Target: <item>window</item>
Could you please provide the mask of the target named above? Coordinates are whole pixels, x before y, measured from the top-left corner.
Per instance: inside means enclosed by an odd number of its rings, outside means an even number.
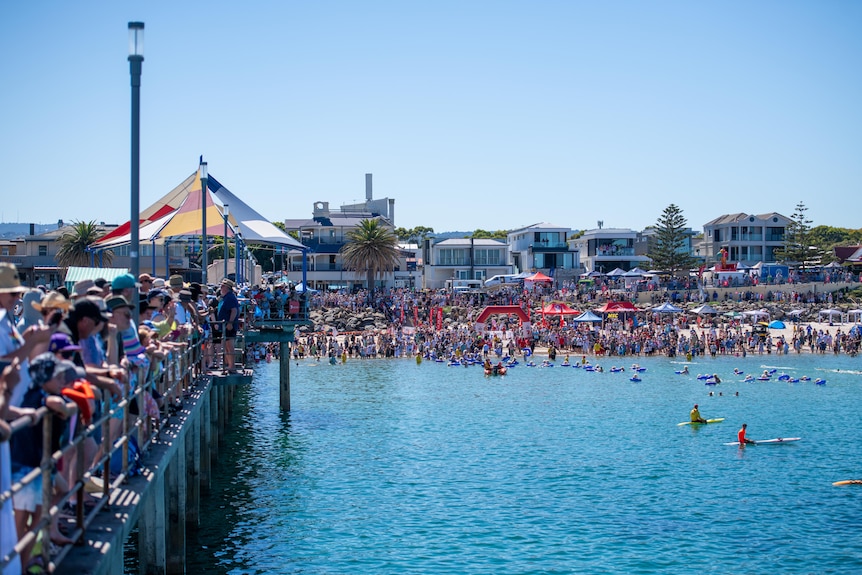
[[[48,249],[47,245],[39,245],[38,248],[38,256],[44,257],[48,255]]]
[[[437,265],[446,266],[458,266],[469,265],[469,250],[452,248],[444,248],[439,250],[437,257]]]
[[[481,265],[485,266],[490,265],[500,265],[501,261],[501,255],[502,251],[498,249],[484,249],[480,248],[478,249],[474,249],[475,259],[475,265]]]

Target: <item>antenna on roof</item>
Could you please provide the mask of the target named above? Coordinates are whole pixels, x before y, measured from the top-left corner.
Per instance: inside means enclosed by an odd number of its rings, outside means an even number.
[[[598,220],[597,223],[598,228],[601,229],[602,229],[603,225],[603,221],[602,220]]]

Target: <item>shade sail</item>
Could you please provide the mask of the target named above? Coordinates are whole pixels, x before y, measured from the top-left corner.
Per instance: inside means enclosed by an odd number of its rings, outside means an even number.
[[[304,245],[279,229],[226,188],[211,175],[208,178],[206,201],[207,235],[220,237],[224,234],[223,205],[229,205],[229,223],[228,236],[233,237],[236,231],[245,242],[275,245],[303,251],[308,250]],[[152,241],[172,237],[202,235],[201,184],[199,172],[194,172],[169,193],[141,212],[141,226],[139,238],[143,241]],[[130,243],[130,223],[126,222],[91,246],[95,250],[106,249]],[[213,197],[220,201],[221,205],[214,203]]]
[[[142,228],[147,225],[171,214],[178,209],[191,189],[195,179],[200,189],[200,180],[197,171],[186,178],[183,182],[147,208],[141,211],[139,223]],[[101,238],[98,243],[100,248],[105,244],[124,237],[126,241],[114,245],[123,245],[130,242],[130,222],[126,222]]]
[[[151,241],[173,216],[176,211],[173,211],[168,214],[154,221],[141,226],[139,233],[140,241]],[[131,235],[128,230],[125,234],[108,238],[104,236],[90,247],[95,250],[104,250],[129,244],[131,241]],[[128,223],[123,226],[129,227]]]
[[[278,228],[256,211],[246,204],[216,180],[210,176],[208,186],[222,203],[228,204],[231,218],[236,219],[240,234],[245,242],[261,243],[284,246],[290,248],[304,251],[309,249],[301,243]]]

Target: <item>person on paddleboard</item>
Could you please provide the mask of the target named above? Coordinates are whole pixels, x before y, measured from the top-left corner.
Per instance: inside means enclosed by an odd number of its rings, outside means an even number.
[[[749,444],[754,444],[755,442],[751,440],[746,437],[746,432],[747,424],[744,423],[738,433],[738,441],[740,445]]]
[[[702,417],[699,412],[698,404],[694,404],[694,406],[690,413],[690,421],[693,423],[707,423],[707,420]]]

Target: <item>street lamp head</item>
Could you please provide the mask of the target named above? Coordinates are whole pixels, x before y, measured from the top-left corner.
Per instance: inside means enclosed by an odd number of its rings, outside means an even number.
[[[129,36],[129,58],[138,57],[142,60],[144,51],[144,22],[128,22]]]
[[[228,204],[224,204],[223,207],[223,213],[226,219],[229,215],[229,206]]]
[[[201,162],[200,165],[200,176],[202,180],[207,180],[208,178],[208,171],[207,162]]]

